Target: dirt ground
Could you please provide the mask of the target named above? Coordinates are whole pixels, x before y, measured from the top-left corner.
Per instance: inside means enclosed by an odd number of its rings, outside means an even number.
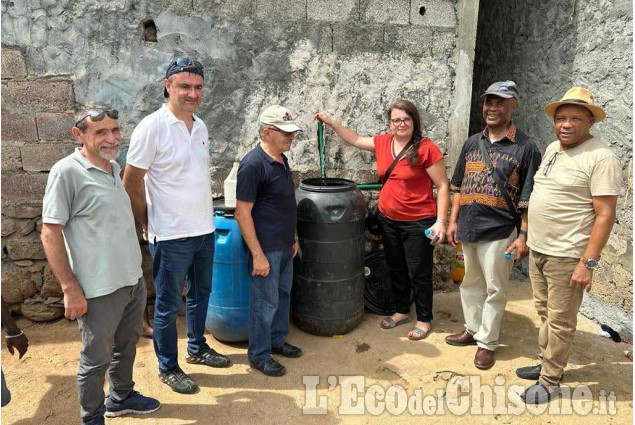
[[[569,403],[551,402],[546,412],[499,411],[479,413],[479,403],[464,404],[479,391],[469,391],[464,398],[456,399],[456,385],[468,379],[459,375],[480,377],[481,385],[503,384],[493,394],[505,394],[510,386],[532,384],[515,377],[514,370],[518,367],[536,363],[538,322],[527,283],[513,282],[495,365],[490,371],[479,371],[472,365],[475,347],[452,347],[444,343],[445,335],[462,330],[462,317],[459,293],[435,293],[435,330],[425,341],[407,341],[408,324],[388,331],[379,328],[380,316],[367,313],[359,327],[341,338],[314,337],[292,326],[288,340],[304,349],[304,357],[297,359],[281,359],[289,371],[283,378],[269,378],[247,365],[246,344],[230,345],[208,338],[212,347],[232,357],[233,366],[227,369],[215,369],[181,363],[182,368],[199,382],[202,391],[195,395],[181,395],[173,392],[156,378],[157,364],[151,341],[144,338],[139,342],[134,376],[137,390],[162,401],[162,408],[152,415],[123,417],[105,420],[109,425],[168,424],[349,424],[404,424],[408,423],[447,424],[469,418],[469,424],[633,424],[633,363],[624,356],[627,344],[617,344],[598,335],[598,326],[580,315],[576,338],[565,377],[565,384],[572,388],[583,383],[589,388],[595,402],[584,404],[584,392],[573,393],[574,413],[555,415],[548,412]],[[79,424],[75,380],[81,339],[76,324],[65,320],[40,324],[20,320],[19,324],[29,337],[30,347],[24,359],[19,361],[2,348],[2,368],[12,395],[12,402],[2,410],[2,424]],[[315,407],[319,402],[314,391],[306,391],[302,376],[318,376],[317,397],[326,396],[326,414],[303,414],[303,407]],[[615,412],[607,402],[607,414],[585,414],[584,408],[600,408],[601,389],[616,394]],[[348,402],[347,390],[363,377],[364,385],[355,402]],[[495,408],[525,408],[511,395]],[[179,318],[179,350],[183,354],[186,344],[183,318]],[[413,400],[424,399],[425,409],[404,406],[408,397]],[[363,414],[351,414],[355,405]],[[468,406],[465,414],[458,406]]]

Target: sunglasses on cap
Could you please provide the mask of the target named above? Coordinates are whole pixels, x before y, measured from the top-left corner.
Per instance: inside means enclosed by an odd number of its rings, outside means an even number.
[[[180,72],[189,71],[196,74],[203,75],[203,65],[198,61],[190,59],[186,57],[179,57],[172,62],[168,68],[166,74],[166,78],[172,75]]]
[[[118,119],[118,110],[114,109],[103,110],[101,109],[96,109],[94,110],[90,110],[88,113],[75,123],[75,127],[78,127],[81,122],[88,117],[90,117],[91,121],[95,122],[103,120],[106,115],[113,119]]]

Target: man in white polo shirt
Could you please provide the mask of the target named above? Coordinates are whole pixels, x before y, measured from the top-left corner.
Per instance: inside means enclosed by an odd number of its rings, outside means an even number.
[[[186,304],[187,362],[215,367],[228,367],[231,361],[207,345],[204,335],[206,317],[211,286],[214,249],[214,230],[209,157],[208,131],[202,120],[193,114],[201,103],[204,78],[204,71],[200,62],[185,58],[177,58],[168,66],[164,81],[164,94],[169,100],[158,110],[143,119],[135,129],[131,137],[123,183],[130,196],[134,214],[150,244],[150,252],[153,258],[153,272],[156,294],[153,341],[159,365],[159,378],[176,392],[190,394],[198,392],[198,384],[180,369],[178,361],[176,318],[180,310],[183,284],[187,279]]]
[[[43,202],[41,238],[48,261],[64,292],[65,316],[71,320],[77,318],[82,336],[82,347],[77,377],[77,384],[82,425],[104,425],[104,414],[109,417],[120,416],[129,413],[151,413],[161,406],[157,400],[143,396],[134,390],[133,371],[137,343],[141,335],[142,314],[146,303],[146,287],[142,276],[140,247],[137,239],[130,201],[119,177],[119,166],[114,160],[118,155],[121,143],[121,133],[118,118],[118,111],[104,104],[91,104],[78,115],[78,121],[72,129],[73,136],[82,144],[82,148],[56,163],[50,172]],[[106,372],[110,386],[110,394],[105,399],[103,389]]]

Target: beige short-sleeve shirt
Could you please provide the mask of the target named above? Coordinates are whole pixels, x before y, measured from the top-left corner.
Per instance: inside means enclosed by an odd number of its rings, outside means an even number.
[[[594,137],[578,146],[560,151],[560,141],[552,142],[546,149],[540,166],[534,177],[534,187],[529,201],[528,218],[528,244],[530,248],[543,254],[561,257],[581,257],[586,249],[595,220],[595,212],[593,206],[593,196],[603,196],[618,195],[622,182],[622,170],[618,159],[614,152],[598,139]]]

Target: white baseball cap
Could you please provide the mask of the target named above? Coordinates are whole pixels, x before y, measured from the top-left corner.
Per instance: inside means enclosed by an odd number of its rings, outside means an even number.
[[[300,131],[302,130],[295,123],[294,116],[290,110],[280,105],[271,105],[264,109],[259,118],[260,123],[273,126],[285,132],[290,133]]]

